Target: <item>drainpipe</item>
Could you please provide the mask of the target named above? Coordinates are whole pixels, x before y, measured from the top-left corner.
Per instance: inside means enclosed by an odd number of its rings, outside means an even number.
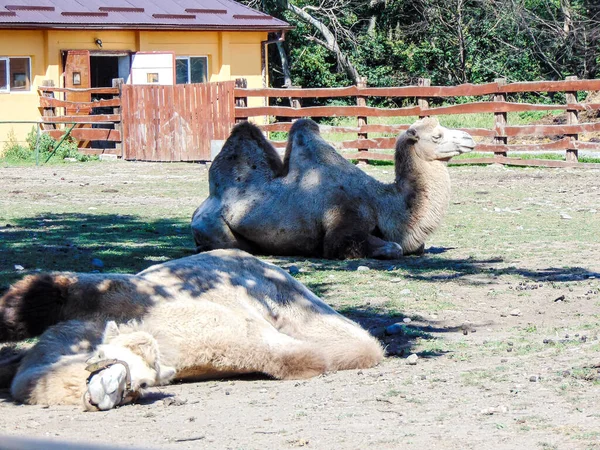
[[[266,76],[267,78],[267,50],[266,52],[267,45],[272,44],[281,43],[285,41],[285,30],[281,30],[276,34],[276,38],[263,41],[261,41],[261,60],[262,76],[262,80],[263,88],[267,88]]]

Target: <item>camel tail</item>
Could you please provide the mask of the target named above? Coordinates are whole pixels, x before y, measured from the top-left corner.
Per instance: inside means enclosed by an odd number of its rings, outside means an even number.
[[[0,300],[0,342],[12,342],[38,336],[49,327],[60,321],[61,311],[67,299],[69,281],[66,276],[45,274],[28,276],[13,285]]]

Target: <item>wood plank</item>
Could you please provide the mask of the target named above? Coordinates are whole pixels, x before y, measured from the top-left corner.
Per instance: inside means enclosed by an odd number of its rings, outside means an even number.
[[[505,145],[499,144],[495,144],[477,143],[474,152],[506,152],[510,151],[529,152],[555,151],[560,150],[565,150],[569,148],[570,142],[569,138],[564,138],[557,141],[546,143],[529,143]]]
[[[493,164],[497,163],[502,164],[506,164],[520,166],[533,166],[538,167],[561,168],[565,167],[580,168],[600,168],[600,164],[594,163],[573,163],[565,161],[534,159],[525,159],[505,157],[493,157],[491,158],[482,158],[462,159],[458,160],[454,159],[450,161],[450,164],[455,165],[482,164]]]
[[[292,118],[313,117],[358,117],[356,116],[379,117],[418,116],[421,111],[419,107],[411,107],[390,109],[369,107],[345,106],[324,106],[300,108],[297,109],[288,107],[267,106],[265,107],[248,107],[244,108],[238,107],[235,108],[235,117],[239,119],[244,119],[249,117],[264,116],[276,116]]]
[[[393,161],[396,155],[392,154],[384,154],[371,152],[369,152],[341,153],[342,156],[347,159],[359,159],[376,160]]]
[[[235,97],[270,97],[323,98],[366,96],[389,97],[447,97],[492,95],[498,93],[545,92],[588,91],[600,90],[600,80],[578,80],[576,81],[554,81],[522,82],[507,84],[501,87],[496,83],[489,83],[476,85],[472,84],[465,84],[454,86],[438,86],[422,87],[416,86],[368,88],[361,89],[354,86],[335,88],[312,88],[306,89],[298,88],[282,89],[267,88],[259,89],[235,88]]]
[[[70,135],[74,138],[81,141],[82,140],[90,141],[103,140],[113,142],[121,142],[121,134],[118,130],[101,128],[76,128],[71,131]],[[66,130],[45,130],[41,133],[47,134],[57,140],[61,138],[65,134]]]
[[[583,150],[599,151],[600,153],[600,142],[589,142],[577,141],[573,143],[576,149]]]
[[[80,153],[90,155],[96,155],[107,154],[121,156],[121,150],[119,149],[107,149],[85,148],[81,148],[79,149],[78,149]]]
[[[47,117],[43,118],[43,123],[68,123],[89,124],[103,122],[120,122],[121,118],[119,114],[107,114],[103,115],[98,115],[72,116],[64,115],[66,116]]]
[[[337,126],[319,125],[321,134],[336,133],[388,133],[397,135],[409,128],[409,124],[388,125],[378,124],[368,124],[360,127],[352,126]],[[294,122],[280,122],[258,126],[265,132],[288,132]],[[460,130],[467,132],[473,136],[486,137],[495,137],[495,130],[480,128],[460,128]]]
[[[122,104],[120,98],[100,100],[89,102],[74,102],[62,100],[54,98],[46,97],[40,97],[40,107],[46,108],[55,107],[67,107],[71,108],[76,107],[84,108],[105,107],[118,107]]]
[[[387,138],[381,138],[359,139],[349,141],[345,141],[338,143],[341,148],[348,149],[363,148],[371,150],[372,149],[391,149],[395,148],[397,137],[389,137]]]
[[[548,136],[568,134],[573,134],[589,132],[595,132],[600,131],[600,122],[596,123],[585,123],[574,125],[567,125],[563,124],[555,125],[533,125],[511,126],[507,126],[505,129],[506,135],[511,137],[528,135],[529,136]]]
[[[384,108],[352,106],[326,106],[299,108],[281,107],[277,106],[236,108],[236,118],[243,118],[261,116],[274,116],[298,118],[303,117],[356,117],[360,116],[377,117],[398,117],[428,115],[478,114],[485,113],[496,113],[565,110],[570,109],[583,110],[584,106],[579,104],[575,105],[549,105],[507,102],[495,102],[477,102],[439,107],[422,110],[419,106],[399,108]]]
[[[68,88],[50,87],[46,87],[40,86],[37,91],[44,92],[60,92],[64,93],[68,92],[72,92],[76,93],[80,92],[84,92],[92,94],[108,94],[119,95],[119,88],[111,88],[107,87],[103,88]]]

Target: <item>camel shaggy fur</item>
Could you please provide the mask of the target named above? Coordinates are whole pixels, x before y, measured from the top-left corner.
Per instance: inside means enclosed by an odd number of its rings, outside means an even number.
[[[321,137],[317,124],[311,120],[299,120],[291,127],[285,156],[283,161],[257,127],[247,122],[236,126],[209,170],[209,196],[193,214],[191,226],[198,252],[221,248],[239,248],[254,253],[322,257],[330,259],[363,258],[395,259],[405,255],[422,253],[426,239],[439,225],[446,211],[450,195],[450,180],[446,163],[452,157],[471,150],[475,144],[467,133],[442,127],[435,118],[426,118],[416,122],[398,138],[395,153],[395,182],[388,184],[379,182],[349,162]]]
[[[37,344],[25,355],[12,382],[11,393],[17,401],[33,404],[72,404],[84,400],[85,409],[108,409],[131,400],[142,389],[173,380],[190,381],[252,373],[262,373],[278,379],[308,378],[328,371],[373,367],[383,358],[383,351],[377,340],[355,323],[340,315],[287,273],[242,251],[233,249],[214,251],[155,265],[135,275],[117,275],[62,273],[31,275],[13,285],[0,301],[0,341],[15,341],[42,334]],[[87,381],[86,364],[110,361],[98,366]]]

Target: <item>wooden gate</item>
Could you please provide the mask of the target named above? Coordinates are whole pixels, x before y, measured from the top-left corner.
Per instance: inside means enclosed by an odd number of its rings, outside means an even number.
[[[122,85],[122,96],[123,158],[129,160],[160,161],[207,161],[211,159],[211,140],[225,140],[235,122],[234,82],[225,82],[194,84],[185,84],[170,86],[142,85]]]

